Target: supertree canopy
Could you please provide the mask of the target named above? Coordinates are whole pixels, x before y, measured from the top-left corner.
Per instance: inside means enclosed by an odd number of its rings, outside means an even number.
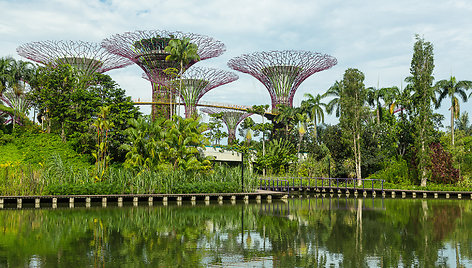
[[[114,69],[123,67],[134,63],[128,59],[113,54],[102,48],[100,44],[96,43],[80,41],[53,41],[49,40],[47,41],[35,42],[27,43],[18,47],[17,49],[17,53],[22,56],[33,61],[46,65],[56,66],[62,64],[68,64],[77,68],[83,71],[85,75],[89,76],[96,72],[101,73]]]
[[[245,54],[232,59],[228,62],[228,66],[235,70],[250,74],[263,83],[268,90],[272,101],[272,108],[275,109],[278,104],[292,106],[294,94],[302,82],[314,73],[328,69],[337,64],[337,60],[333,57],[328,55],[307,51],[299,51],[288,50],[282,51],[258,52],[250,54]]]
[[[226,124],[228,132],[228,144],[233,144],[236,139],[236,135],[235,135],[237,127],[239,124],[241,122],[246,118],[252,115],[252,113],[250,113],[223,108],[202,108],[201,111],[206,113],[209,114],[217,114],[221,113],[223,122]]]
[[[160,74],[152,71],[147,77],[151,77],[152,81],[158,83],[163,83],[168,88],[174,88],[183,100],[185,107],[185,117],[191,117],[196,115],[196,106],[198,102],[204,94],[217,87],[234,81],[238,79],[237,75],[231,72],[211,68],[199,67],[191,67],[182,75],[181,79],[172,79],[165,81],[160,80]],[[183,84],[180,90],[180,82]]]
[[[163,71],[171,67],[175,68],[179,67],[178,63],[164,60],[169,54],[163,50],[173,38],[182,40],[187,38],[198,47],[197,54],[201,60],[219,56],[225,51],[225,47],[223,43],[210,37],[191,33],[175,32],[171,32],[160,30],[150,30],[144,31],[126,32],[122,34],[117,34],[109,38],[102,41],[102,46],[110,52],[128,59],[134,62],[143,69],[148,78],[152,83],[153,92],[152,96],[153,102],[162,101],[166,102],[170,101],[169,90],[162,86],[164,82],[171,77]],[[187,69],[197,61],[190,61],[183,69]],[[153,115],[155,112],[155,106],[153,106]]]

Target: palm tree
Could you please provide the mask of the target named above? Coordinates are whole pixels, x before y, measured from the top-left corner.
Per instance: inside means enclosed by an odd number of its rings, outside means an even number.
[[[181,39],[173,39],[169,41],[169,43],[165,48],[165,52],[170,53],[166,57],[165,61],[172,61],[179,62],[180,66],[179,75],[179,91],[182,91],[182,78],[181,80],[182,75],[185,71],[185,67],[191,62],[195,62],[200,60],[198,53],[198,46],[195,44],[190,42],[190,38],[185,38]],[[170,108],[170,115],[172,119],[172,105]],[[171,91],[171,103],[173,97]]]
[[[303,100],[301,104],[301,108],[303,112],[308,114],[310,119],[313,121],[314,125],[314,134],[315,142],[317,142],[317,124],[319,123],[323,123],[324,121],[324,115],[323,108],[326,108],[327,105],[320,101],[325,97],[317,93],[316,97],[309,93],[306,93],[304,96],[308,98],[307,100]]]
[[[330,87],[327,91],[327,92],[322,95],[323,98],[328,97],[334,97],[326,106],[326,110],[328,114],[331,114],[335,109],[335,116],[338,117],[340,116],[341,107],[340,104],[340,98],[341,94],[342,86],[341,82],[337,81],[336,81],[333,86]]]
[[[378,88],[370,87],[368,88],[367,89],[367,101],[370,106],[376,108],[376,114],[377,122],[379,125],[381,120],[382,114],[382,107],[381,102],[380,100],[385,98],[387,89],[385,88]]]
[[[13,60],[11,63],[11,70],[12,86],[16,86],[26,88],[26,82],[30,83],[30,82],[34,77],[35,66],[30,62],[21,61],[21,60],[17,61]]]
[[[402,91],[397,87],[395,86],[387,88],[384,88],[384,94],[383,99],[385,103],[385,105],[391,114],[396,113],[395,109],[398,105],[402,111],[401,103],[402,98]]]
[[[457,119],[460,113],[460,108],[459,101],[456,95],[459,95],[465,103],[467,100],[467,96],[466,91],[472,87],[472,81],[465,81],[467,80],[457,82],[455,77],[451,76],[449,80],[441,80],[436,83],[435,86],[436,89],[440,94],[437,100],[436,107],[438,109],[443,99],[447,96],[451,99],[451,107],[449,108],[451,111],[451,138],[452,144],[454,147],[454,119]]]
[[[12,63],[14,59],[10,57],[5,57],[7,58],[0,58],[0,97],[6,89],[10,86],[13,79],[12,75],[11,74]]]
[[[20,123],[21,119],[24,118],[31,105],[31,101],[26,98],[26,81],[29,81],[33,78],[34,66],[31,62],[17,61],[9,57],[0,59],[0,103],[2,102],[12,109],[12,112],[6,112],[11,114],[12,119],[11,120],[14,127],[16,123]],[[7,109],[3,109],[5,113]]]
[[[277,109],[278,113],[275,117],[274,120],[276,123],[281,124],[284,126],[285,130],[285,137],[289,138],[288,137],[293,124],[295,123],[296,117],[297,112],[298,114],[298,110],[299,109],[288,106],[282,105],[278,105]]]
[[[469,134],[470,131],[471,133],[472,127],[471,125],[470,127],[469,116],[467,112],[463,112],[459,118],[455,120],[455,127],[457,130],[461,130],[466,132],[466,134]]]

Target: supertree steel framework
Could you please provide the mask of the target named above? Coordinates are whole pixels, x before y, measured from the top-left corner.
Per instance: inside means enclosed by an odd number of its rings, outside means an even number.
[[[151,78],[153,82],[162,84],[168,88],[174,88],[183,101],[185,106],[185,115],[187,118],[196,115],[196,108],[198,101],[202,98],[204,94],[217,87],[234,81],[238,79],[238,77],[235,73],[211,68],[201,67],[191,67],[183,74],[181,78],[174,79],[170,79],[166,81],[159,80],[160,78],[160,71],[152,71],[147,75],[143,73],[143,77],[147,79]],[[182,87],[180,90],[180,83],[182,83]]]
[[[228,144],[233,144],[236,139],[236,135],[235,135],[237,127],[244,119],[252,115],[252,113],[250,113],[228,109],[222,108],[202,108],[201,111],[211,115],[212,114],[217,114],[221,113],[223,122],[226,124],[228,132]]]
[[[27,43],[22,45],[17,48],[17,53],[22,56],[33,61],[46,65],[51,65],[54,67],[63,64],[69,64],[83,71],[85,75],[89,76],[96,72],[101,73],[114,69],[124,67],[132,64],[133,62],[127,59],[111,53],[106,50],[98,43],[79,41],[60,41],[46,40],[48,41],[43,41]]]
[[[213,38],[207,36],[190,33],[177,32],[172,32],[161,30],[149,30],[147,31],[142,31],[126,32],[122,34],[116,34],[102,41],[102,46],[111,53],[118,55],[131,60],[144,70],[152,85],[152,98],[153,102],[170,102],[170,90],[165,87],[164,83],[172,77],[163,71],[171,67],[175,68],[179,67],[178,63],[164,60],[169,54],[164,51],[170,40],[175,39],[183,39],[187,38],[198,47],[197,53],[200,59],[203,60],[221,55],[225,50],[225,45],[221,42]],[[187,69],[197,61],[190,61],[183,69]],[[153,104],[153,116],[157,111],[157,106]],[[164,113],[171,113],[163,106],[161,109]]]
[[[293,105],[294,94],[302,82],[314,73],[328,69],[337,64],[337,60],[331,56],[314,52],[306,51],[285,50],[284,51],[257,52],[250,54],[245,54],[229,60],[228,66],[233,69],[251,75],[263,83],[268,90],[272,101],[272,108],[275,109],[278,104],[289,106]]]

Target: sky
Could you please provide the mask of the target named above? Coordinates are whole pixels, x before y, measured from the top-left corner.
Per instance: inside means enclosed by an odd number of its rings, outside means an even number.
[[[394,1],[348,0],[321,1],[317,0],[284,1],[278,0],[202,0],[196,1],[162,0],[0,0],[0,57],[10,56],[25,60],[16,54],[16,48],[24,43],[48,40],[78,40],[98,42],[115,34],[138,30],[161,30],[190,32],[210,36],[226,44],[226,52],[218,57],[202,61],[194,65],[217,68],[232,71],[227,65],[228,60],[246,53],[277,50],[305,50],[327,54],[336,57],[339,63],[330,69],[314,74],[301,84],[295,95],[294,105],[298,107],[306,92],[314,95],[323,93],[337,80],[341,80],[346,68],[357,68],[365,74],[365,86],[376,87],[405,86],[404,78],[408,76],[416,33],[433,44],[435,63],[434,76],[437,81],[454,76],[459,80],[472,80],[472,1],[462,0],[398,0]],[[239,80],[214,89],[202,97],[203,101],[238,104],[243,105],[270,104],[270,97],[266,88],[252,76],[234,71],[240,76]],[[107,72],[133,99],[151,99],[151,84],[142,78],[143,71],[135,64],[127,67]],[[439,111],[446,116],[445,126],[449,124],[448,99]],[[461,106],[462,111],[472,112],[472,101]],[[337,119],[333,116],[326,116],[326,123],[336,123]]]

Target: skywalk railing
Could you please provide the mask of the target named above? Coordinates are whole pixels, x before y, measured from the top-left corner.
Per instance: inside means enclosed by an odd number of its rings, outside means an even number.
[[[290,192],[291,191],[299,191],[315,189],[315,190],[319,189],[348,190],[371,190],[372,192],[376,189],[380,189],[382,193],[384,189],[383,185],[385,180],[375,179],[361,179],[359,180],[355,178],[335,178],[313,177],[267,177],[265,178],[260,178],[259,183],[259,189],[265,190],[282,191]]]

